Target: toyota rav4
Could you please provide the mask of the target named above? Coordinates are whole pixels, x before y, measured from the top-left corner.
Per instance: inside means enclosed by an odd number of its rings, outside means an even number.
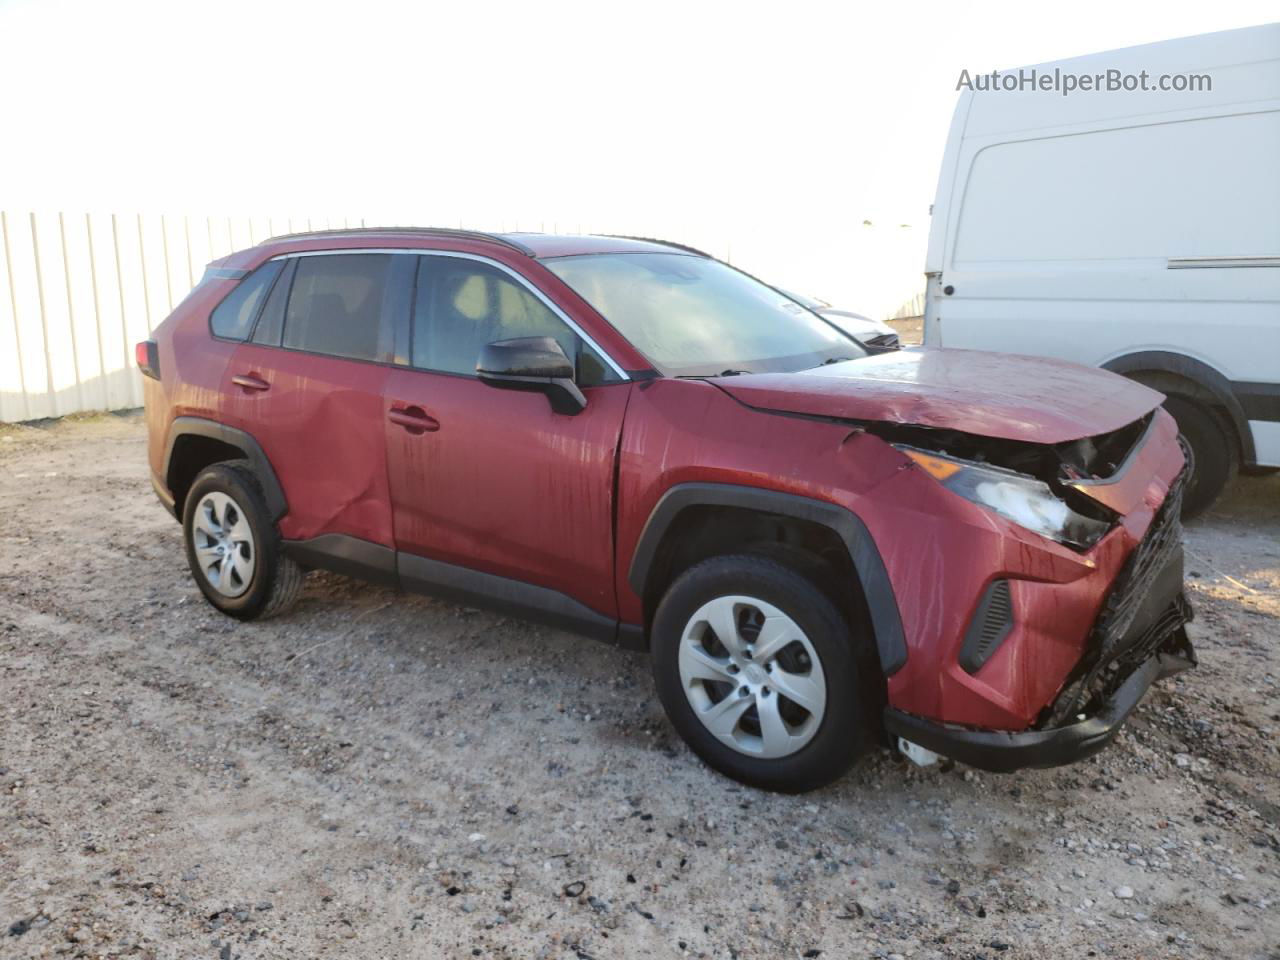
[[[193,578],[214,608],[245,621],[285,611],[313,567],[492,608],[651,653],[657,691],[673,724],[703,760],[729,776],[767,788],[799,792],[831,781],[882,737],[920,763],[943,756],[994,771],[1069,763],[1107,744],[1154,680],[1195,663],[1185,630],[1179,498],[1187,469],[1176,428],[1156,392],[1109,373],[1046,359],[952,350],[903,351],[874,355],[804,305],[715,258],[677,244],[626,238],[385,228],[281,236],[213,263],[197,288],[137,351],[145,383],[151,477],[159,498],[181,523]]]

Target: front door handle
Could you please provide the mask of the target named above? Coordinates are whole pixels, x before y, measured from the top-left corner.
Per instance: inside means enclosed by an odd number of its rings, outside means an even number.
[[[232,383],[242,388],[247,391],[265,391],[269,389],[270,385],[268,382],[252,374],[241,374],[232,377]]]
[[[440,426],[439,422],[417,406],[410,406],[403,408],[393,408],[388,413],[388,418],[391,422],[403,427],[411,434],[418,435],[439,430]]]

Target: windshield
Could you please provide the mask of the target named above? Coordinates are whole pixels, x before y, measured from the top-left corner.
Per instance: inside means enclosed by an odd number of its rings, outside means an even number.
[[[587,254],[549,259],[542,262],[605,317],[666,376],[711,376],[763,372],[789,372],[867,355],[858,343],[819,316],[775,290],[722,263],[708,258],[674,253]]]

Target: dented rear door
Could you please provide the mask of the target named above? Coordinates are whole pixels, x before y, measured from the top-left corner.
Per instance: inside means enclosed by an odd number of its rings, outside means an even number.
[[[229,364],[225,386],[228,422],[252,434],[266,453],[283,488],[289,509],[279,522],[284,539],[302,541],[328,534],[340,534],[389,547],[394,546],[383,433],[382,394],[392,358],[388,314],[390,304],[405,300],[394,295],[391,256],[299,256],[273,288],[250,341],[238,346]]]
[[[266,390],[230,384],[234,404],[243,411],[244,426],[262,445],[283,487],[289,510],[279,523],[286,540],[305,540],[325,534],[343,534],[389,547],[393,545],[384,445],[381,433],[382,389],[388,368],[380,365],[245,344],[238,348],[231,364],[235,372],[268,384]]]

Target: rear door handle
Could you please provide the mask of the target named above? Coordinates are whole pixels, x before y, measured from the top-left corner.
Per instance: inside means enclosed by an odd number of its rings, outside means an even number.
[[[232,383],[242,388],[247,391],[265,391],[269,389],[270,385],[268,382],[252,374],[241,374],[232,377]]]
[[[393,408],[388,413],[388,418],[391,422],[403,427],[411,434],[418,435],[439,430],[440,426],[439,422],[417,406],[409,406],[405,408]]]

